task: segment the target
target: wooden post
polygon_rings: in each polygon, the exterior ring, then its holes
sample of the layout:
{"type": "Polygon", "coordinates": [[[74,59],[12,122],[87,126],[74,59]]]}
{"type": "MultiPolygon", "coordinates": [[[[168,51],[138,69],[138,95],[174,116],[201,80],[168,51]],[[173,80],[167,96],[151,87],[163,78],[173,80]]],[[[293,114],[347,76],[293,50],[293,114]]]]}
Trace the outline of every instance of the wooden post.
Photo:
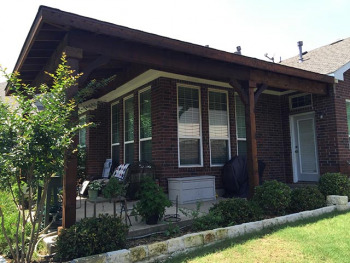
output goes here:
{"type": "Polygon", "coordinates": [[[249,194],[248,198],[252,197],[254,193],[254,188],[259,185],[258,163],[257,156],[256,128],[255,105],[255,98],[254,94],[257,83],[249,81],[249,85],[245,88],[248,89],[248,102],[245,106],[245,115],[246,129],[247,151],[247,164],[249,179],[249,194]]]}
{"type": "MultiPolygon", "coordinates": [[[[62,220],[62,224],[63,228],[67,228],[75,224],[76,220],[76,201],[77,165],[77,153],[72,153],[71,150],[66,153],[65,160],[65,166],[63,178],[63,189],[62,220]]],[[[82,56],[81,50],[77,50],[70,47],[66,47],[67,62],[71,69],[75,71],[75,74],[79,73],[79,60],[82,56]]],[[[71,87],[67,90],[66,95],[67,99],[71,99],[77,94],[78,90],[78,85],[76,85],[71,87]]],[[[77,123],[78,119],[78,109],[73,113],[72,121],[77,123]]],[[[72,149],[76,149],[78,142],[78,136],[76,136],[73,141],[72,149]]]]}
{"type": "Polygon", "coordinates": [[[257,86],[256,82],[250,81],[243,82],[241,83],[234,79],[231,79],[229,83],[239,95],[242,101],[245,106],[245,116],[246,130],[247,152],[247,164],[249,180],[249,193],[248,198],[252,197],[254,193],[254,188],[259,185],[259,180],[258,165],[257,154],[256,131],[256,127],[255,106],[259,97],[262,93],[268,86],[263,84],[258,87],[257,86]]]}

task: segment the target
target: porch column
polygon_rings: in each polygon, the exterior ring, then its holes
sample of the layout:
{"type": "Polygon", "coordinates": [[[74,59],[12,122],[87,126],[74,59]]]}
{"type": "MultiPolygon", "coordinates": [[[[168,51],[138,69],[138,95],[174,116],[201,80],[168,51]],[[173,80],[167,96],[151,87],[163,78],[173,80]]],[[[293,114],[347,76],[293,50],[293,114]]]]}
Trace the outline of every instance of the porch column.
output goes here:
{"type": "MultiPolygon", "coordinates": [[[[76,220],[76,193],[77,171],[77,152],[72,153],[72,149],[76,149],[78,142],[78,135],[73,140],[73,144],[71,149],[66,152],[65,159],[65,164],[63,178],[63,193],[62,216],[62,227],[67,228],[75,224],[76,220]]],[[[79,61],[82,57],[82,50],[70,47],[66,47],[67,63],[76,74],[79,73],[79,61]]],[[[67,99],[71,99],[77,94],[78,90],[78,85],[70,87],[66,92],[67,99]]],[[[76,109],[72,116],[72,122],[76,123],[78,119],[78,109],[76,109]]]]}
{"type": "Polygon", "coordinates": [[[254,94],[256,86],[256,82],[249,81],[246,89],[248,94],[247,102],[245,105],[245,117],[246,129],[247,151],[247,164],[249,179],[249,199],[253,196],[254,192],[254,188],[259,185],[258,163],[257,154],[256,130],[255,104],[255,98],[254,94]]]}
{"type": "Polygon", "coordinates": [[[239,82],[235,79],[231,79],[229,83],[234,89],[237,92],[245,106],[245,116],[246,130],[247,152],[247,162],[249,181],[249,199],[253,196],[254,192],[254,188],[259,185],[258,163],[257,156],[256,130],[255,107],[259,97],[262,93],[267,87],[267,85],[261,84],[258,87],[257,83],[253,81],[249,81],[239,82]]]}

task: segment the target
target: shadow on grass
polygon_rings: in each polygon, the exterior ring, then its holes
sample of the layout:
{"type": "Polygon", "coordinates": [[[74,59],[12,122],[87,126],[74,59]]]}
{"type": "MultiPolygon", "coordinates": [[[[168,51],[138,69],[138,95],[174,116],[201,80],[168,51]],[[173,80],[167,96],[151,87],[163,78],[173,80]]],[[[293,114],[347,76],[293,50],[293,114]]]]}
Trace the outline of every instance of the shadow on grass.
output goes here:
{"type": "Polygon", "coordinates": [[[267,235],[273,234],[273,233],[286,228],[293,227],[300,227],[336,217],[337,216],[346,214],[350,211],[336,211],[330,213],[319,216],[301,220],[296,222],[283,224],[278,226],[272,226],[255,233],[245,234],[245,235],[221,241],[212,245],[205,246],[201,247],[189,252],[167,259],[165,262],[169,263],[182,262],[186,262],[195,258],[222,251],[230,247],[243,244],[251,240],[262,238],[267,235]]]}

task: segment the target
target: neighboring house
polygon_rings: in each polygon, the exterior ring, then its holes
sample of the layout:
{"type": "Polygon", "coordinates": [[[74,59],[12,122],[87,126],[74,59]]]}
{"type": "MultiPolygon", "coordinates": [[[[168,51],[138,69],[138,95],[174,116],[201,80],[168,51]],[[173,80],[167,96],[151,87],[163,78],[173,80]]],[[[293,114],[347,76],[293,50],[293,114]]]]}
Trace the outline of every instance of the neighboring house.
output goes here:
{"type": "MultiPolygon", "coordinates": [[[[344,102],[344,112],[336,110],[337,91],[334,87],[334,77],[277,64],[155,35],[42,6],[39,10],[14,68],[21,73],[21,77],[27,84],[36,85],[48,80],[44,72],[54,70],[63,51],[67,54],[68,62],[74,70],[85,73],[78,84],[83,87],[89,80],[105,78],[115,74],[117,78],[106,87],[98,91],[87,101],[81,105],[81,117],[98,124],[80,134],[87,136],[79,141],[85,144],[87,155],[86,171],[88,175],[100,175],[106,158],[110,158],[116,163],[129,163],[141,160],[148,160],[155,164],[157,177],[161,185],[167,190],[167,178],[215,175],[217,188],[223,188],[221,174],[223,164],[236,155],[246,155],[251,185],[258,185],[258,158],[267,164],[262,180],[276,179],[285,183],[318,181],[320,174],[347,169],[348,151],[348,130],[339,120],[346,123],[345,104],[345,94],[341,95],[344,102]]],[[[75,221],[75,199],[76,161],[67,162],[64,182],[65,198],[63,205],[64,214],[63,225],[68,227],[75,221]]],[[[67,96],[73,96],[76,91],[71,89],[67,96]]]]}
{"type": "Polygon", "coordinates": [[[5,102],[10,105],[14,106],[18,105],[15,102],[14,98],[11,96],[6,96],[5,93],[7,82],[4,82],[0,83],[0,100],[1,100],[5,102]]]}
{"type": "MultiPolygon", "coordinates": [[[[328,167],[332,167],[332,171],[340,171],[350,175],[350,152],[349,148],[350,130],[350,38],[346,38],[321,47],[313,50],[304,52],[300,49],[299,55],[283,61],[282,64],[300,69],[328,75],[334,76],[336,82],[330,92],[328,99],[328,104],[325,111],[318,111],[319,116],[323,118],[321,122],[316,122],[316,131],[318,143],[318,152],[321,166],[328,167]],[[326,151],[321,151],[322,148],[329,149],[326,151]]],[[[312,111],[318,110],[311,108],[312,111]]]]}
{"type": "Polygon", "coordinates": [[[6,82],[2,82],[1,84],[0,82],[0,99],[4,101],[5,99],[5,92],[6,82]]]}

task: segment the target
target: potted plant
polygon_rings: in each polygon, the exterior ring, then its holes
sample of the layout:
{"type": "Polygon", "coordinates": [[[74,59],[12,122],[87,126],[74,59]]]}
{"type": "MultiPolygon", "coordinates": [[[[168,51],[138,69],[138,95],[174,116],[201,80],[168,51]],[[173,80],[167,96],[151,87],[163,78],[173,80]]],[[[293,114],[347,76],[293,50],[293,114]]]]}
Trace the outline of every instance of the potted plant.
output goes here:
{"type": "Polygon", "coordinates": [[[103,188],[102,193],[103,197],[107,198],[108,199],[116,198],[121,196],[125,196],[126,190],[126,185],[122,182],[121,182],[115,177],[111,177],[105,187],[103,188]]]}
{"type": "Polygon", "coordinates": [[[98,191],[102,189],[102,183],[100,181],[96,180],[89,183],[88,187],[88,191],[89,199],[94,200],[96,200],[98,195],[98,191]]]}
{"type": "Polygon", "coordinates": [[[142,180],[140,189],[137,195],[139,200],[133,208],[133,215],[140,215],[145,222],[150,225],[157,224],[158,220],[163,217],[165,212],[165,208],[171,206],[171,203],[164,192],[163,192],[162,188],[158,186],[152,178],[146,177],[142,180]]]}

